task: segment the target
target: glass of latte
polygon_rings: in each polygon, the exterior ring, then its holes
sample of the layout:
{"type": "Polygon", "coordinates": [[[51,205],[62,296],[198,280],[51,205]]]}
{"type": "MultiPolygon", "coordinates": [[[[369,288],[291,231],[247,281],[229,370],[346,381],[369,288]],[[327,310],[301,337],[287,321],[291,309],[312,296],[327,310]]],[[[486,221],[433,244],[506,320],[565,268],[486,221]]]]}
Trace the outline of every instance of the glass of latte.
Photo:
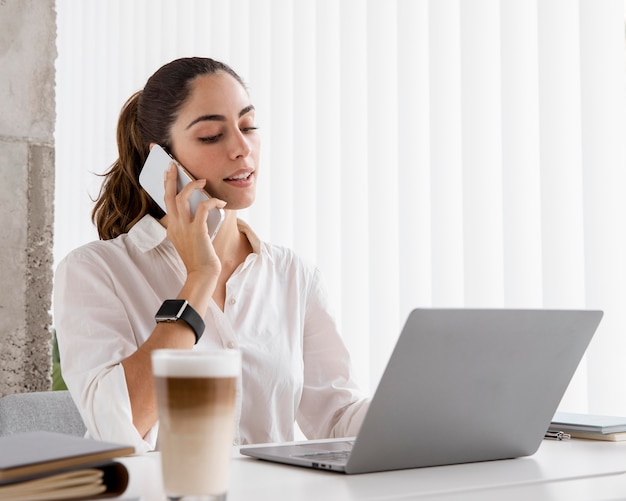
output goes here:
{"type": "Polygon", "coordinates": [[[168,500],[224,501],[228,490],[230,462],[233,444],[237,383],[241,370],[241,354],[234,350],[212,351],[170,350],[155,350],[152,354],[152,367],[155,383],[159,421],[158,447],[161,454],[163,481],[168,500]]]}

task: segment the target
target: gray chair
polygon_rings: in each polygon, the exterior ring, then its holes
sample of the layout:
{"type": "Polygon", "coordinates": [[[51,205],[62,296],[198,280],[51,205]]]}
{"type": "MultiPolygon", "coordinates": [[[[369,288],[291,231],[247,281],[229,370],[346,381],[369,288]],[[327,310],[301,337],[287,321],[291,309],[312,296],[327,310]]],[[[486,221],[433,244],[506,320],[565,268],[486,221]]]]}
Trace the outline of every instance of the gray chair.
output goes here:
{"type": "Polygon", "coordinates": [[[48,431],[80,436],[85,434],[86,428],[69,392],[70,391],[51,391],[11,394],[0,398],[0,436],[10,435],[15,433],[33,431],[48,431]]]}

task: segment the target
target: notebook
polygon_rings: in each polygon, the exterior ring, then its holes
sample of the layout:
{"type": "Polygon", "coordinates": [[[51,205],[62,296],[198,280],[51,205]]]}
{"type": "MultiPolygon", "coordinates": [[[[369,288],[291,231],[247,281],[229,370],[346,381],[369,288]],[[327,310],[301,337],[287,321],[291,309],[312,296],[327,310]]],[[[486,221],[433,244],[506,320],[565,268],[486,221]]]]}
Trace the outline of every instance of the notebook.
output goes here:
{"type": "Polygon", "coordinates": [[[568,434],[573,438],[579,438],[609,441],[626,441],[626,417],[622,416],[596,415],[575,413],[557,412],[553,418],[550,426],[550,430],[555,431],[561,431],[568,434]]]}
{"type": "Polygon", "coordinates": [[[0,437],[0,500],[18,501],[22,500],[75,499],[92,499],[100,497],[111,497],[122,494],[128,485],[128,472],[124,465],[113,459],[134,453],[134,447],[127,445],[100,441],[52,432],[36,431],[16,434],[0,437]]]}
{"type": "Polygon", "coordinates": [[[352,474],[513,458],[532,455],[537,451],[571,379],[591,340],[602,317],[602,311],[581,310],[477,309],[415,309],[408,316],[370,405],[358,435],[352,439],[329,440],[287,444],[269,444],[241,447],[241,454],[265,460],[352,474]]]}

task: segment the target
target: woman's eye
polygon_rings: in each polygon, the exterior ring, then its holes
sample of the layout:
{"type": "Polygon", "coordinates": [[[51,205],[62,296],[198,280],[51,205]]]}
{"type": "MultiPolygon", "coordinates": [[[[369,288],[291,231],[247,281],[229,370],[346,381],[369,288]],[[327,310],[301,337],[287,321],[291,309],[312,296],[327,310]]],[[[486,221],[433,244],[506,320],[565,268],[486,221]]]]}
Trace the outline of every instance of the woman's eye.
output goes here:
{"type": "Polygon", "coordinates": [[[211,136],[200,137],[199,140],[204,143],[212,143],[216,142],[220,139],[222,135],[221,134],[217,134],[219,135],[211,136]]]}
{"type": "Polygon", "coordinates": [[[258,129],[258,127],[254,126],[251,126],[247,127],[242,127],[240,130],[245,133],[253,131],[258,129]]]}

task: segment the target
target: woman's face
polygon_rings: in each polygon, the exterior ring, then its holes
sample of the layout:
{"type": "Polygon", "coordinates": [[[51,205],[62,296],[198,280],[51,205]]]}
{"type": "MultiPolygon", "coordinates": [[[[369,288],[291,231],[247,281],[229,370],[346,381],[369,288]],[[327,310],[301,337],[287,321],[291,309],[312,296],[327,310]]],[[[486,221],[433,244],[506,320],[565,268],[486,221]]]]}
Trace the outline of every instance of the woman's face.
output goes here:
{"type": "Polygon", "coordinates": [[[219,72],[211,75],[202,75],[192,81],[190,95],[182,107],[171,131],[173,156],[197,179],[206,179],[205,190],[211,195],[227,202],[226,209],[236,210],[248,207],[254,202],[260,145],[260,138],[255,126],[255,112],[247,92],[237,80],[225,72],[219,72]]]}

